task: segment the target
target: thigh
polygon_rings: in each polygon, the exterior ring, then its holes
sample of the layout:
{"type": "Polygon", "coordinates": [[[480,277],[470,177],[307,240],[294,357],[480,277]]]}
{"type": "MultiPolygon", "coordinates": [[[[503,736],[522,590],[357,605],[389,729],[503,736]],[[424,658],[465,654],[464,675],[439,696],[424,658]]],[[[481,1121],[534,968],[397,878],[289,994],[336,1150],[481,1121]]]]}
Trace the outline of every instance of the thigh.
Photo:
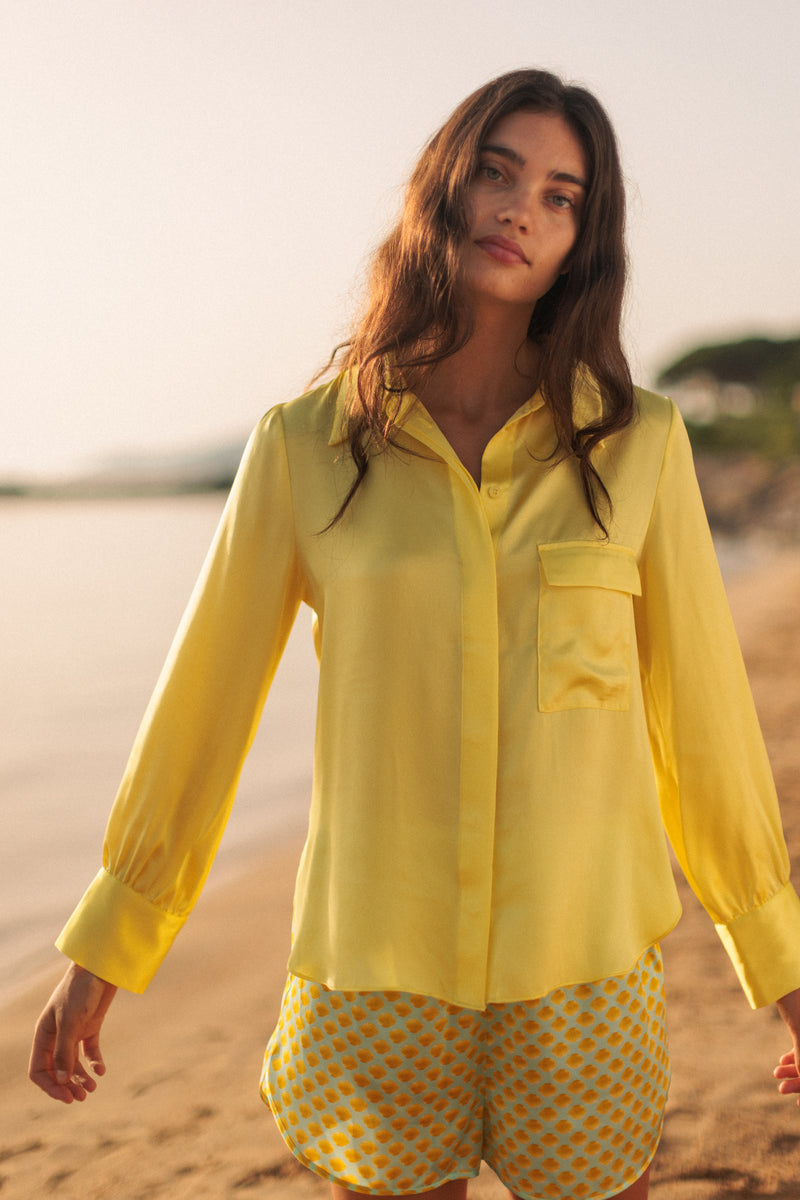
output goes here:
{"type": "Polygon", "coordinates": [[[636,1182],[619,1194],[614,1200],[647,1200],[649,1191],[650,1165],[645,1172],[636,1182]]]}
{"type": "Polygon", "coordinates": [[[646,1172],[660,1138],[669,1080],[661,962],[658,947],[652,947],[628,974],[557,991],[531,1004],[492,1006],[484,1157],[513,1195],[529,1200],[547,1196],[559,1200],[607,1200],[619,1196],[629,1200],[644,1200],[647,1194],[646,1172]]]}

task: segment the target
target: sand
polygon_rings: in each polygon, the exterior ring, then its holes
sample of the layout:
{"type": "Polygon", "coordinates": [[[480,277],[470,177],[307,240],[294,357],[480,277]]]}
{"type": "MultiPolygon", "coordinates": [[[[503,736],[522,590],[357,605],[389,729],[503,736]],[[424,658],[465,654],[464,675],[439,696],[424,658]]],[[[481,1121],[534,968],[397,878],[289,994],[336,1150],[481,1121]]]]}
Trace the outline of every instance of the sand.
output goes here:
{"type": "MultiPolygon", "coordinates": [[[[43,981],[2,1010],[0,1035],[0,1191],[3,1200],[36,1200],[40,1197],[125,1200],[225,1198],[284,1200],[327,1195],[326,1186],[294,1164],[259,1098],[257,1084],[263,1049],[278,1010],[287,950],[291,888],[300,844],[289,838],[260,849],[234,878],[206,894],[146,996],[119,994],[106,1021],[104,1048],[110,1071],[84,1105],[62,1106],[48,1099],[26,1080],[30,1032],[52,981],[43,981]]],[[[720,1200],[736,1197],[800,1198],[800,1113],[792,1100],[778,1095],[771,1072],[778,1055],[789,1047],[787,1034],[773,1010],[750,1011],[707,917],[681,881],[685,917],[664,944],[674,1074],[665,1136],[655,1165],[651,1195],[662,1200],[720,1200]]],[[[800,589],[800,552],[785,552],[729,590],[782,800],[787,836],[794,860],[800,864],[800,663],[797,610],[800,589]]],[[[474,1200],[491,1200],[507,1194],[487,1170],[469,1191],[474,1200]]],[[[53,979],[62,969],[54,951],[53,979]]]]}

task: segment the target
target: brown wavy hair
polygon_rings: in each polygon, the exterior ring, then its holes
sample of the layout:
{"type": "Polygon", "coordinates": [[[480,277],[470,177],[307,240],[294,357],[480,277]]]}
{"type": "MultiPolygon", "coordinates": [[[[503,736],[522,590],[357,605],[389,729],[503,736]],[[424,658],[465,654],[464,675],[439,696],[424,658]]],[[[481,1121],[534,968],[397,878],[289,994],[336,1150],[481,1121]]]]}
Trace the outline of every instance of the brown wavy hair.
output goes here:
{"type": "Polygon", "coordinates": [[[488,131],[504,116],[520,110],[559,115],[582,144],[589,182],[578,236],[570,257],[570,268],[536,304],[527,334],[540,348],[539,385],[552,412],[557,439],[554,456],[577,458],[588,505],[597,524],[608,534],[599,507],[611,511],[611,499],[590,458],[600,440],[629,424],[634,414],[634,394],[629,368],[619,338],[626,274],[624,185],[614,131],[606,112],[591,93],[543,70],[521,69],[497,77],[467,97],[426,145],[408,183],[401,217],[374,255],[364,310],[350,340],[344,344],[343,368],[352,368],[355,381],[347,406],[347,436],[357,475],[332,525],[342,517],[368,471],[370,455],[392,446],[398,406],[390,401],[420,378],[421,373],[465,345],[471,334],[469,306],[460,286],[459,266],[468,231],[466,199],[488,131]],[[574,424],[573,387],[584,367],[589,369],[603,399],[601,419],[579,429],[574,424]]]}

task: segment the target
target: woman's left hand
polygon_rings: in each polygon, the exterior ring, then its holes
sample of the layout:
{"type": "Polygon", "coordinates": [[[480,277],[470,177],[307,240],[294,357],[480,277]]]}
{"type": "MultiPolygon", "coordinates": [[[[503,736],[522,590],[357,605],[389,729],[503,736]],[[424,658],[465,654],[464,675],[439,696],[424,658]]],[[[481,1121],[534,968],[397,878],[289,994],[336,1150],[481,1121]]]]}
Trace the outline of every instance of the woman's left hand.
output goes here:
{"type": "MultiPolygon", "coordinates": [[[[782,1055],[773,1073],[776,1078],[780,1080],[779,1091],[783,1094],[800,1094],[800,988],[777,1000],[777,1009],[792,1035],[793,1049],[782,1055]]],[[[798,1106],[800,1106],[800,1098],[797,1099],[798,1106]]]]}

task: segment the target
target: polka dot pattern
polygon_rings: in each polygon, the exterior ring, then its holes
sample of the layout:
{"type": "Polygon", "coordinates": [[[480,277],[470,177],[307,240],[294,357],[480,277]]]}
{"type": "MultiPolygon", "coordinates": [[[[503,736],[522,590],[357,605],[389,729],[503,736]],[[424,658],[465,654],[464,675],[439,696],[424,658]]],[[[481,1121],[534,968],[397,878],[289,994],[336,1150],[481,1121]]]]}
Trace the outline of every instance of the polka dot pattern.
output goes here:
{"type": "Polygon", "coordinates": [[[509,1189],[527,1200],[607,1200],[639,1177],[656,1151],[669,1081],[660,951],[653,946],[629,974],[560,990],[532,1002],[493,1004],[481,1013],[410,993],[339,992],[290,976],[285,990],[279,1022],[266,1051],[261,1088],[288,1146],[299,1160],[322,1177],[364,1194],[401,1195],[431,1189],[451,1179],[476,1176],[483,1158],[509,1189]]]}

